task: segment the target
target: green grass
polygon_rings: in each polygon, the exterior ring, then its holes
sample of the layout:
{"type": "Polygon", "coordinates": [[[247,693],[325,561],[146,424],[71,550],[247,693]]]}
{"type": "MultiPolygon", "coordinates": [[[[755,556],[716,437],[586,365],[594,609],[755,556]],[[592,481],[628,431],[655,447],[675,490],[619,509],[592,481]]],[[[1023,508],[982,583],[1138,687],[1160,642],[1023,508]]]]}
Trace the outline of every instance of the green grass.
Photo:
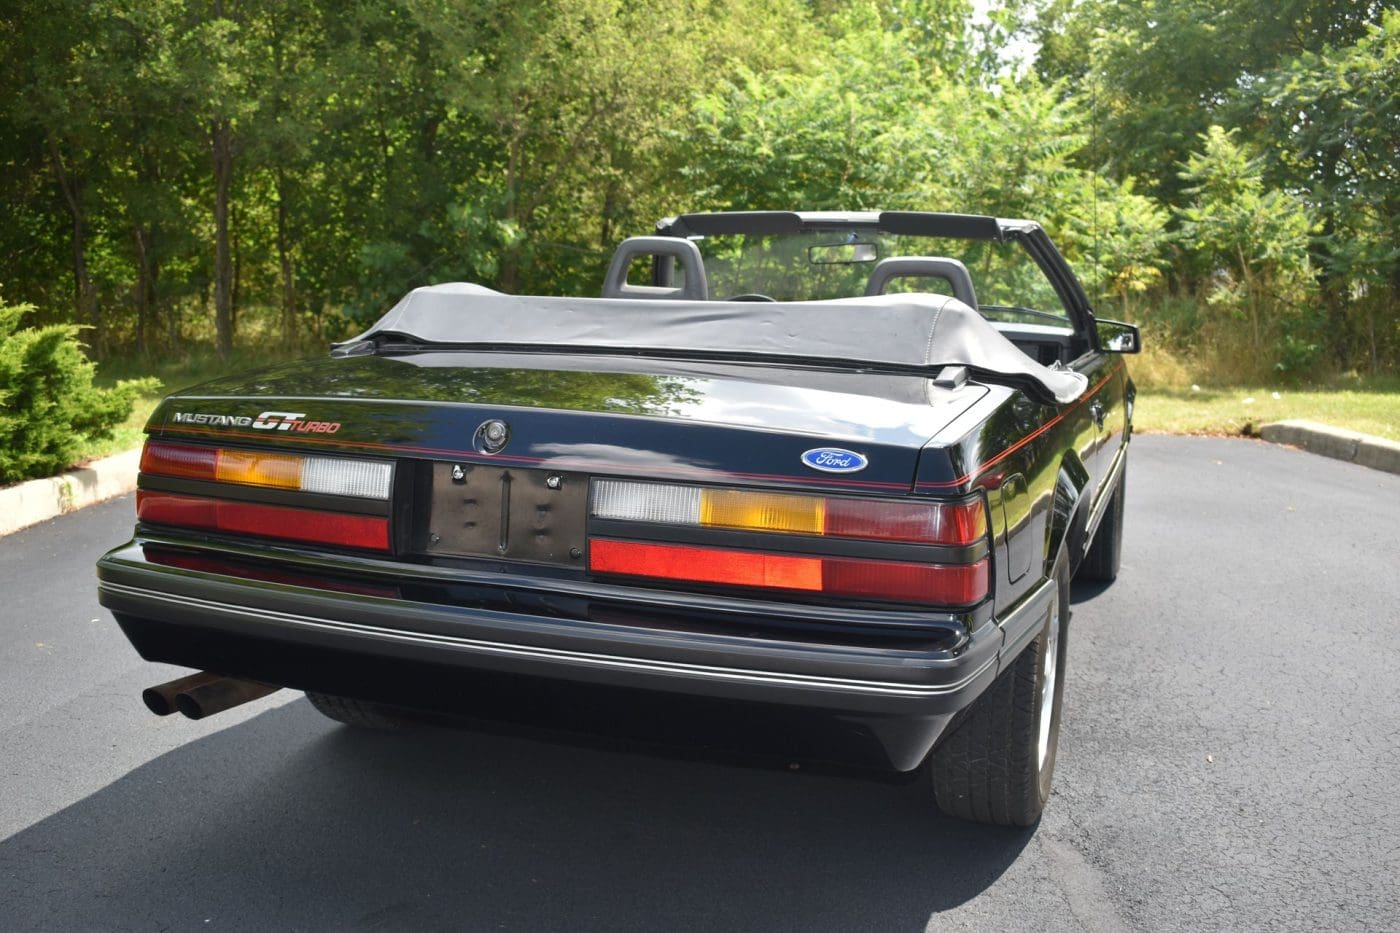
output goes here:
{"type": "Polygon", "coordinates": [[[1341,388],[1303,389],[1256,387],[1221,388],[1204,387],[1198,391],[1155,389],[1140,391],[1134,413],[1135,430],[1143,432],[1187,434],[1255,434],[1262,424],[1289,419],[1307,419],[1337,427],[1400,441],[1400,389],[1370,388],[1363,389],[1341,388]]]}
{"type": "Polygon", "coordinates": [[[159,401],[161,394],[143,395],[138,397],[131,416],[114,430],[112,437],[107,439],[90,440],[81,447],[78,464],[114,454],[139,446],[144,438],[143,427],[159,401]]]}
{"type": "Polygon", "coordinates": [[[79,462],[85,462],[140,446],[144,439],[144,426],[160,400],[170,393],[232,373],[258,368],[308,354],[255,348],[237,350],[229,362],[223,362],[211,348],[197,346],[181,356],[154,358],[130,357],[115,358],[99,364],[95,384],[109,387],[120,380],[154,376],[161,381],[161,387],[155,391],[138,396],[130,417],[116,428],[111,438],[92,440],[83,446],[79,462]]]}

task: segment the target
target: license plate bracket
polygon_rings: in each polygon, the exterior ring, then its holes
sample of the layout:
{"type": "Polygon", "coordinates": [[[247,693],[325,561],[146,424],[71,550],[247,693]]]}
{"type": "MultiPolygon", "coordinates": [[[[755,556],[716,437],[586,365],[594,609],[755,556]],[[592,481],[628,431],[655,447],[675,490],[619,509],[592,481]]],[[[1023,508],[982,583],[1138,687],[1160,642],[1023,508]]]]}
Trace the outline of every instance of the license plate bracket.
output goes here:
{"type": "Polygon", "coordinates": [[[492,558],[567,566],[582,566],[586,537],[588,478],[582,474],[548,470],[505,468],[479,464],[435,462],[432,469],[432,498],[426,551],[433,555],[492,558]]]}

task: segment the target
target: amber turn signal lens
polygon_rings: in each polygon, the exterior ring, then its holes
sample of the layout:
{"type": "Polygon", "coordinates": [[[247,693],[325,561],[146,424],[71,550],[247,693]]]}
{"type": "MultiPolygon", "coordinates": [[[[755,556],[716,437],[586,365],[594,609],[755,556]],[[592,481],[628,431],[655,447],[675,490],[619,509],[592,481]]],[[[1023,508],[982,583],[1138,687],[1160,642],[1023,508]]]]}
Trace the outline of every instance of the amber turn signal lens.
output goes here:
{"type": "Polygon", "coordinates": [[[822,497],[761,493],[723,489],[703,489],[701,493],[699,523],[704,526],[756,530],[815,534],[822,534],[825,527],[826,502],[822,497]]]}
{"type": "Polygon", "coordinates": [[[220,481],[275,488],[300,489],[303,458],[292,455],[256,452],[240,450],[220,450],[215,479],[220,481]]]}

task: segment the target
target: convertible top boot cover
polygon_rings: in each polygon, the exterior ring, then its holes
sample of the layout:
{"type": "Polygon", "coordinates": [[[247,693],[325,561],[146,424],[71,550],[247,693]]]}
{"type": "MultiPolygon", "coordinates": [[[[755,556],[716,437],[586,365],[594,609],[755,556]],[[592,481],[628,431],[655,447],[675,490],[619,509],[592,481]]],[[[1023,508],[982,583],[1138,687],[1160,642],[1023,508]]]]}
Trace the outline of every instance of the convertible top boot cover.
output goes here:
{"type": "Polygon", "coordinates": [[[1012,382],[1050,401],[1067,405],[1086,391],[1087,377],[1073,371],[1043,366],[1026,355],[974,310],[954,298],[924,292],[805,302],[740,302],[511,296],[469,283],[450,283],[414,289],[365,333],[341,346],[346,347],[377,336],[409,338],[426,344],[507,350],[535,347],[596,352],[615,350],[631,354],[650,350],[667,355],[702,354],[706,356],[784,358],[842,366],[876,366],[927,371],[930,377],[946,366],[963,366],[990,381],[1012,382]]]}

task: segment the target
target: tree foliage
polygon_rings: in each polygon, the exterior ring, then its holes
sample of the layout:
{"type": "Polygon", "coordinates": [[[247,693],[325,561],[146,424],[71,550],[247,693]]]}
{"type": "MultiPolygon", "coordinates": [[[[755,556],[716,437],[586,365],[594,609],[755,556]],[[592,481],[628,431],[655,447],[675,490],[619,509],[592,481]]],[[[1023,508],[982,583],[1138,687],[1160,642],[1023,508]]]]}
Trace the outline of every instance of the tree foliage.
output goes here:
{"type": "Polygon", "coordinates": [[[1314,361],[1380,371],[1400,360],[1400,249],[1396,233],[1400,122],[1399,15],[1383,0],[820,0],[481,0],[13,0],[0,24],[0,253],[0,279],[40,323],[82,324],[91,351],[165,352],[213,332],[225,351],[252,320],[292,342],[336,336],[417,285],[463,278],[518,292],[592,294],[616,242],[677,211],[711,208],[921,208],[1032,217],[1044,221],[1106,312],[1150,320],[1172,302],[1196,302],[1201,322],[1238,323],[1260,360],[1304,358],[1287,347],[1318,346],[1314,361]]]}
{"type": "Polygon", "coordinates": [[[1325,361],[1334,369],[1362,368],[1378,373],[1400,362],[1400,294],[1395,232],[1400,154],[1400,74],[1397,69],[1400,17],[1389,0],[1052,0],[1029,28],[1041,39],[1036,67],[1043,76],[1066,80],[1092,112],[1093,142],[1079,157],[1118,180],[1132,180],[1170,214],[1166,234],[1177,247],[1161,289],[1197,297],[1209,315],[1233,314],[1246,321],[1254,354],[1292,371],[1325,361]]]}
{"type": "Polygon", "coordinates": [[[1355,44],[1304,53],[1259,88],[1253,96],[1261,102],[1262,125],[1274,174],[1305,194],[1321,221],[1312,242],[1312,254],[1322,270],[1321,282],[1333,312],[1329,330],[1336,335],[1334,350],[1340,357],[1362,356],[1377,370],[1384,359],[1395,360],[1400,345],[1400,183],[1400,11],[1390,11],[1355,44]]]}

